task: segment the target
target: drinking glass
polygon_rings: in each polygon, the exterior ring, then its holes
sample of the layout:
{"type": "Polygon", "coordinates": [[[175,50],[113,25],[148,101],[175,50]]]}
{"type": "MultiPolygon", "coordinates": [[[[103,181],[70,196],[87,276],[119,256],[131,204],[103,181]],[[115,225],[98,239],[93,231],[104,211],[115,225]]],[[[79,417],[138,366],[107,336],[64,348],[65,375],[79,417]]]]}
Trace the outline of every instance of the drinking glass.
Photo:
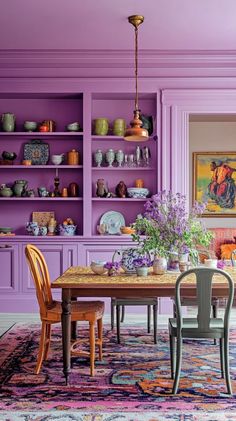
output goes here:
{"type": "Polygon", "coordinates": [[[133,168],[131,167],[136,167],[136,165],[134,161],[134,154],[129,154],[128,157],[128,167],[133,168]]]}

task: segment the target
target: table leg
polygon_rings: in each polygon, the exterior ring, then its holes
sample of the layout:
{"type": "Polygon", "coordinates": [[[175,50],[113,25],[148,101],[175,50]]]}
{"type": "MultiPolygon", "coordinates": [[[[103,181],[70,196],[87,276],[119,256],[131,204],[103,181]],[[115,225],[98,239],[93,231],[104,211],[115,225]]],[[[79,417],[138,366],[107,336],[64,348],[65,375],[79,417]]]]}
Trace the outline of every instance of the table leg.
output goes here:
{"type": "MultiPolygon", "coordinates": [[[[77,337],[77,323],[76,321],[72,321],[71,324],[71,339],[72,341],[76,341],[77,337]]],[[[77,297],[71,297],[71,301],[77,302],[75,301],[77,301],[77,297]]]]}
{"type": "Polygon", "coordinates": [[[66,382],[66,386],[68,383],[69,377],[71,370],[71,355],[70,351],[71,331],[71,290],[69,289],[62,289],[62,314],[61,318],[62,326],[62,336],[63,358],[63,371],[65,378],[66,382]]]}

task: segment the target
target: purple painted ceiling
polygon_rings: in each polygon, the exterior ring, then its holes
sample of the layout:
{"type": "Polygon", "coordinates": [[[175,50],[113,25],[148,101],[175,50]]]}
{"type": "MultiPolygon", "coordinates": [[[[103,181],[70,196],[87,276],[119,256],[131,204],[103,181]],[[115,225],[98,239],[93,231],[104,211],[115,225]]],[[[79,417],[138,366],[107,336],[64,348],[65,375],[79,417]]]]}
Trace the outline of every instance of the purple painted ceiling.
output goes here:
{"type": "Polygon", "coordinates": [[[118,49],[133,49],[133,34],[132,29],[126,18],[131,14],[141,14],[145,15],[145,21],[140,30],[140,49],[174,50],[178,49],[203,50],[234,50],[236,46],[236,0],[230,0],[79,0],[2,0],[0,18],[0,49],[118,49]]]}

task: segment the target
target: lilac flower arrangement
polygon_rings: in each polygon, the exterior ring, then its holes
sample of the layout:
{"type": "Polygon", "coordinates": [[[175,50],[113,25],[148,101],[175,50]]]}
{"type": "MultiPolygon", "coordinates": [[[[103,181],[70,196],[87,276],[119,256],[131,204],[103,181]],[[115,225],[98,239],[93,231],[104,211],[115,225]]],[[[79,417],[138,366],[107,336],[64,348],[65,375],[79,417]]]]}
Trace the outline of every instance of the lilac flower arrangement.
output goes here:
{"type": "Polygon", "coordinates": [[[148,267],[152,266],[152,262],[150,258],[149,257],[145,257],[141,256],[133,260],[133,265],[134,263],[135,268],[140,267],[148,267]]]}
{"type": "Polygon", "coordinates": [[[139,216],[133,225],[136,231],[132,236],[133,240],[139,243],[144,253],[152,251],[159,256],[168,257],[171,252],[194,254],[197,245],[208,247],[214,235],[205,229],[200,218],[205,208],[205,204],[195,203],[192,209],[188,211],[187,197],[179,193],[174,194],[171,192],[161,191],[145,203],[145,211],[143,216],[139,216]],[[143,238],[141,234],[145,235],[143,238]]]}
{"type": "Polygon", "coordinates": [[[104,264],[104,268],[109,269],[107,270],[111,269],[115,269],[113,270],[118,271],[120,268],[121,267],[120,262],[116,262],[109,261],[104,264]]]}

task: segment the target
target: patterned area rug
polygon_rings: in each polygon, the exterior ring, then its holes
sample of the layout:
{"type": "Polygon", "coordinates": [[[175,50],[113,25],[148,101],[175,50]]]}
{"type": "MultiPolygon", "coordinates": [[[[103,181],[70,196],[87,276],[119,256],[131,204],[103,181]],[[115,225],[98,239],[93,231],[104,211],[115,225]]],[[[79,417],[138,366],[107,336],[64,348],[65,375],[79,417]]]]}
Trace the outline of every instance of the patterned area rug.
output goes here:
{"type": "MultiPolygon", "coordinates": [[[[212,341],[185,341],[184,346],[182,376],[180,382],[180,393],[175,396],[171,395],[172,380],[170,378],[169,350],[168,335],[166,331],[159,332],[158,345],[153,345],[152,335],[146,334],[145,329],[134,327],[122,328],[122,344],[117,345],[115,335],[105,325],[104,334],[104,357],[102,362],[96,362],[96,370],[94,378],[89,377],[89,363],[87,359],[74,358],[72,372],[69,386],[65,386],[62,370],[61,334],[59,326],[53,326],[52,344],[48,362],[44,363],[40,374],[35,376],[34,372],[39,340],[39,324],[26,325],[18,324],[0,339],[0,402],[0,420],[60,420],[100,421],[129,420],[157,421],[166,419],[187,421],[206,420],[236,420],[236,399],[227,395],[224,381],[220,377],[219,352],[218,346],[214,346],[212,341]],[[67,417],[61,418],[56,411],[66,411],[67,417]],[[51,415],[40,417],[40,411],[50,411],[51,415]],[[24,417],[24,411],[31,411],[32,418],[24,417]],[[6,412],[13,417],[4,418],[6,412]]],[[[236,330],[231,335],[230,359],[233,389],[236,393],[236,330]]],[[[79,337],[89,337],[86,327],[79,328],[79,337]]]]}

